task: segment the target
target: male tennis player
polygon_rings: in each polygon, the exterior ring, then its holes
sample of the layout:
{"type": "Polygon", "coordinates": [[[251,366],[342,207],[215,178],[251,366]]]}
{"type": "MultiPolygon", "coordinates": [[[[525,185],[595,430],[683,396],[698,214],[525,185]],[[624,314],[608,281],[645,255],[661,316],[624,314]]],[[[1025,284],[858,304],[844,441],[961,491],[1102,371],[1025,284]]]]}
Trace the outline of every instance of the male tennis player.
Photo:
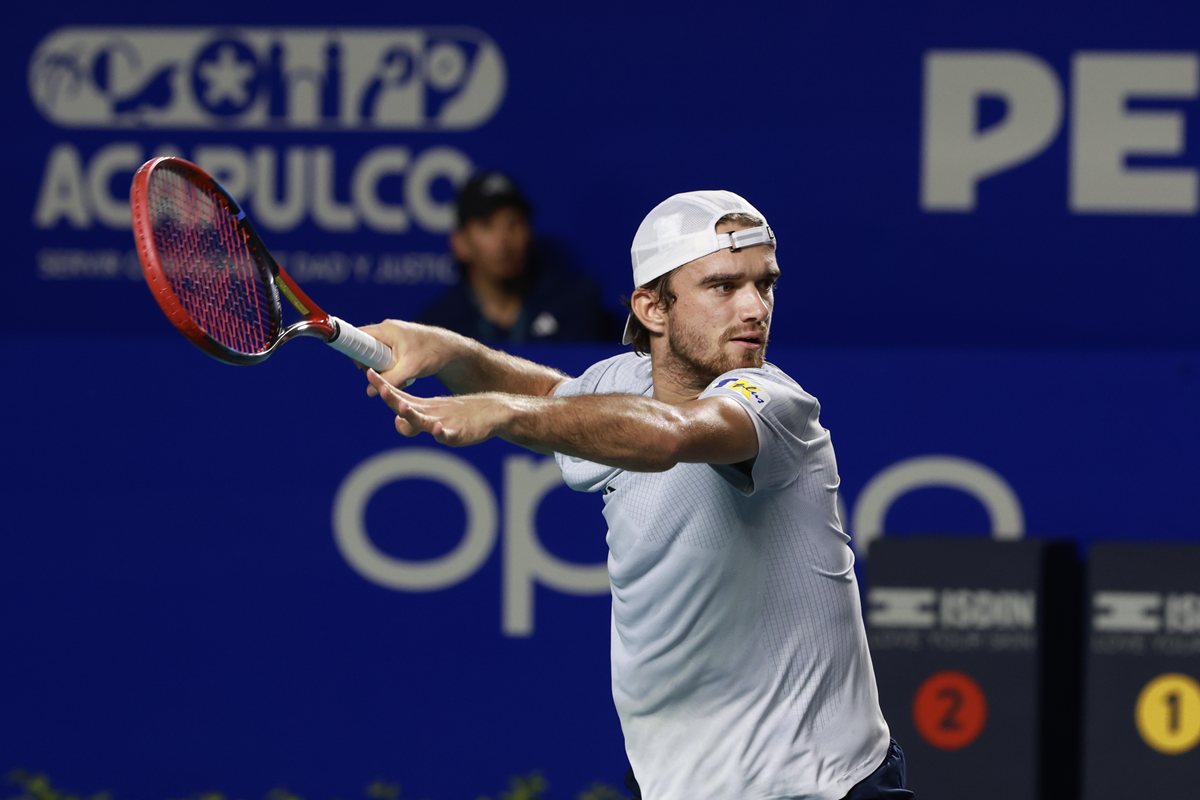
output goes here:
{"type": "Polygon", "coordinates": [[[842,532],[835,503],[839,480],[830,435],[818,422],[819,403],[784,372],[764,360],[778,277],[774,234],[761,213],[739,196],[722,190],[676,194],[653,209],[638,228],[632,247],[634,286],[624,341],[636,350],[597,363],[575,379],[444,330],[394,321],[364,328],[398,353],[394,367],[367,378],[396,414],[395,427],[405,437],[427,433],[448,446],[470,445],[495,436],[555,456],[572,489],[603,492],[612,597],[612,689],[633,770],[649,800],[739,800],[907,798],[905,763],[880,712],[847,536],[842,532]],[[436,374],[456,397],[421,398],[395,388],[411,378],[436,374]]]}

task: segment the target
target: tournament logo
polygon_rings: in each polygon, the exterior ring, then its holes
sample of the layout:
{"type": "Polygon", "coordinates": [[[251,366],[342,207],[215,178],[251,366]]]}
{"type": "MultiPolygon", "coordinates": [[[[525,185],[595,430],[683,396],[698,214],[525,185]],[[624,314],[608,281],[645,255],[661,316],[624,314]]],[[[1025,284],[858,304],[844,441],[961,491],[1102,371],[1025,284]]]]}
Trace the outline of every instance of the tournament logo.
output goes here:
{"type": "Polygon", "coordinates": [[[63,127],[366,130],[465,130],[479,127],[493,116],[505,93],[506,73],[502,52],[487,35],[473,28],[210,28],[68,27],[55,30],[41,42],[31,60],[28,75],[31,96],[44,118],[63,127]]]}
{"type": "Polygon", "coordinates": [[[769,395],[762,389],[752,384],[743,378],[726,378],[717,383],[717,388],[722,388],[739,393],[748,400],[752,401],[761,406],[766,405],[769,400],[769,395]]]}

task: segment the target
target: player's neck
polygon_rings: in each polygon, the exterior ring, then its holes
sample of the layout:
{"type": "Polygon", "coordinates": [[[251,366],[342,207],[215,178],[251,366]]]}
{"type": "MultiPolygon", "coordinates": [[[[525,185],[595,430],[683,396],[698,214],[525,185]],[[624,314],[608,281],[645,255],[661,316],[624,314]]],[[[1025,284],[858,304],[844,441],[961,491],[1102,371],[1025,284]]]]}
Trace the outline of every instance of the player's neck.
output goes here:
{"type": "Polygon", "coordinates": [[[697,373],[694,369],[675,358],[664,348],[651,346],[651,368],[655,399],[671,404],[680,404],[695,400],[713,379],[697,373]]]}

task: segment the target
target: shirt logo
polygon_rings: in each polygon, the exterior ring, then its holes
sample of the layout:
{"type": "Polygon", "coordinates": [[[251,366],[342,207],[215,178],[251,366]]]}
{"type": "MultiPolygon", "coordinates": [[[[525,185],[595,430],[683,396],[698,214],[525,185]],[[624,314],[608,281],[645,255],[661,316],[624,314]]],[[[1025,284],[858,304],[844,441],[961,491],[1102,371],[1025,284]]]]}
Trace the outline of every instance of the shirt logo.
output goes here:
{"type": "Polygon", "coordinates": [[[727,378],[717,383],[717,388],[722,388],[739,393],[744,397],[760,406],[765,405],[769,401],[769,397],[768,393],[742,378],[727,378]]]}

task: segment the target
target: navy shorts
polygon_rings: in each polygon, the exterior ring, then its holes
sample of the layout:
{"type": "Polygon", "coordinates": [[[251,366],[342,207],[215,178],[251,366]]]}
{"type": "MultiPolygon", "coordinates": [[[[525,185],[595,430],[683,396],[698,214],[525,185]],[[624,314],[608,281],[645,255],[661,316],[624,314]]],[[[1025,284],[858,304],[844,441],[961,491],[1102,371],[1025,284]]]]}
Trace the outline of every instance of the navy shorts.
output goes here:
{"type": "Polygon", "coordinates": [[[907,789],[907,771],[905,758],[902,748],[892,739],[886,755],[880,766],[864,779],[851,788],[843,800],[903,800],[914,797],[914,793],[907,789]]]}

